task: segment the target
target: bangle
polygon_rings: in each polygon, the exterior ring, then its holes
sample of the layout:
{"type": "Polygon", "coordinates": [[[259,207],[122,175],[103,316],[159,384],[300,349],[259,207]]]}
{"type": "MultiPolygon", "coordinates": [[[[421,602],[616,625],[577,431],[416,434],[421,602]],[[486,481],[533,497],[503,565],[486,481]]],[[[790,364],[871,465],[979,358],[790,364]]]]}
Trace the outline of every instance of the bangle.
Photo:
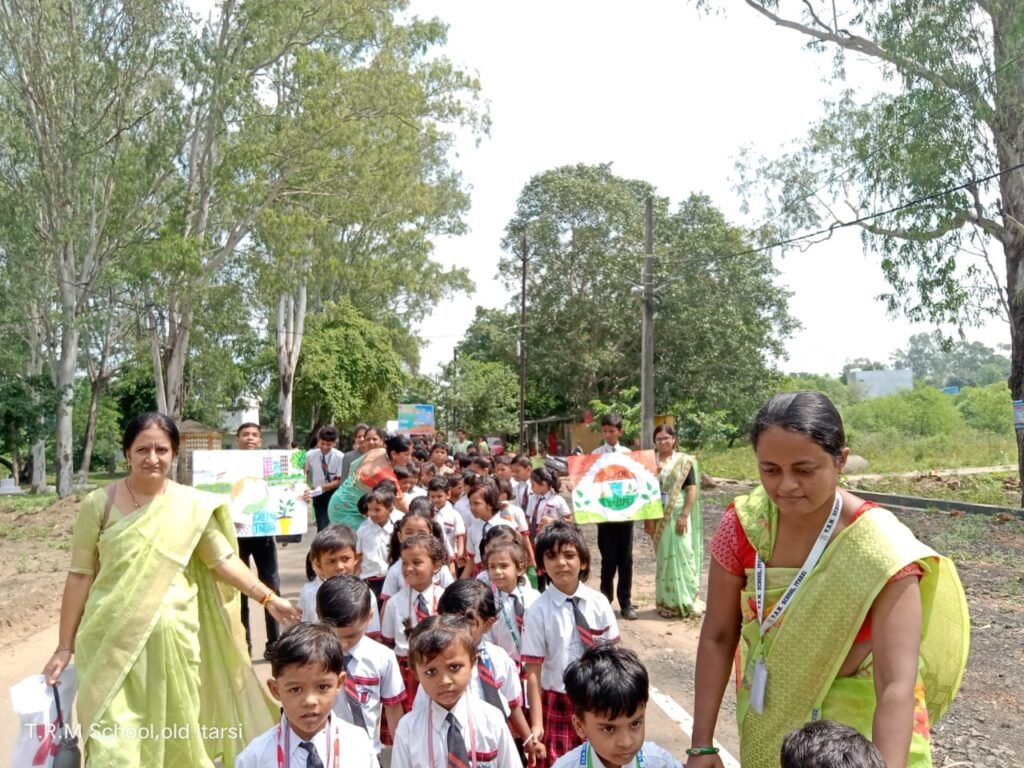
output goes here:
{"type": "Polygon", "coordinates": [[[264,598],[260,602],[261,606],[266,607],[269,602],[276,597],[276,596],[273,590],[268,590],[268,591],[264,598]]]}
{"type": "Polygon", "coordinates": [[[73,649],[69,647],[57,647],[55,651],[55,653],[62,652],[66,652],[73,653],[73,649]]]}
{"type": "Polygon", "coordinates": [[[685,750],[685,754],[688,756],[713,755],[719,754],[719,748],[712,746],[705,746],[703,747],[690,747],[685,750]]]}
{"type": "Polygon", "coordinates": [[[524,747],[528,744],[534,739],[534,735],[531,730],[530,735],[523,740],[522,745],[524,747]]]}

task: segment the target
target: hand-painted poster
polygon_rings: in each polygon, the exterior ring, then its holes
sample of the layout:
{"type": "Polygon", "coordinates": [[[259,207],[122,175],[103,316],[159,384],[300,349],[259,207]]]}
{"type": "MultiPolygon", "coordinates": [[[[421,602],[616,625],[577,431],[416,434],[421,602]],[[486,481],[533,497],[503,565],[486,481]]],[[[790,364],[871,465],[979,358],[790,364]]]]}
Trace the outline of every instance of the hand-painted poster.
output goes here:
{"type": "Polygon", "coordinates": [[[419,434],[426,435],[434,435],[434,406],[430,404],[398,404],[398,431],[405,434],[415,435],[419,434]]]}
{"type": "Polygon", "coordinates": [[[299,534],[306,532],[308,517],[308,504],[301,498],[307,487],[304,470],[305,451],[259,450],[198,450],[193,453],[193,486],[198,489],[227,496],[230,512],[238,537],[250,537],[299,534]]]}
{"type": "Polygon", "coordinates": [[[625,453],[592,454],[568,457],[569,475],[573,489],[571,497],[574,516],[577,523],[601,523],[660,518],[663,512],[654,452],[649,450],[625,453]]]}

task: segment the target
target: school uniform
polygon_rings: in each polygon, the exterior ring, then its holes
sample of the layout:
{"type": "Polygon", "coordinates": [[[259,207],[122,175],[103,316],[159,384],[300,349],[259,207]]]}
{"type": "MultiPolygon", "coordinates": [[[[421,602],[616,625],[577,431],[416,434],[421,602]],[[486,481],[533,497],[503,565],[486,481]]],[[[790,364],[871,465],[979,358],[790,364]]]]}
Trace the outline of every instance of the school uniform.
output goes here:
{"type": "Polygon", "coordinates": [[[418,686],[418,681],[408,660],[409,648],[406,632],[406,622],[410,629],[416,626],[423,617],[437,614],[437,603],[444,590],[436,584],[432,584],[426,591],[418,592],[406,585],[395,595],[386,602],[382,622],[382,642],[393,647],[402,673],[408,698],[406,703],[410,706],[418,686]]]}
{"type": "Polygon", "coordinates": [[[379,754],[381,747],[381,725],[385,721],[383,707],[401,704],[406,701],[407,695],[395,652],[364,635],[345,655],[345,690],[336,698],[333,710],[338,717],[365,732],[370,737],[375,754],[379,754]]]}
{"type": "Polygon", "coordinates": [[[407,502],[411,502],[414,498],[427,496],[427,490],[417,484],[411,490],[404,494],[407,502]]]}
{"type": "Polygon", "coordinates": [[[278,750],[282,750],[284,768],[308,768],[312,748],[325,768],[334,768],[343,764],[348,768],[380,768],[370,739],[364,731],[337,717],[331,715],[322,729],[306,743],[292,728],[283,715],[279,723],[251,741],[236,758],[234,768],[276,768],[280,766],[278,750]]]}
{"type": "MultiPolygon", "coordinates": [[[[624,611],[632,606],[631,595],[633,559],[632,559],[634,521],[600,523],[598,527],[598,547],[601,555],[600,590],[610,602],[615,595],[618,600],[620,611],[624,611]],[[615,578],[618,573],[618,585],[615,589],[615,578]]],[[[614,446],[604,443],[591,453],[597,455],[615,453],[630,453],[629,449],[619,443],[614,446]]]]}
{"type": "Polygon", "coordinates": [[[537,534],[541,527],[542,520],[546,517],[562,520],[566,520],[572,518],[572,512],[567,502],[553,490],[549,490],[546,494],[540,495],[531,493],[528,502],[528,506],[525,512],[529,528],[530,540],[535,542],[537,534]]]}
{"type": "Polygon", "coordinates": [[[461,515],[467,533],[475,518],[471,511],[468,495],[464,493],[460,498],[452,504],[456,512],[461,515]]]}
{"type": "Polygon", "coordinates": [[[505,502],[499,510],[498,515],[503,519],[508,521],[512,524],[516,531],[523,535],[528,535],[529,531],[528,523],[523,509],[517,505],[510,502],[505,502]]]}
{"type": "Polygon", "coordinates": [[[526,610],[536,602],[540,595],[524,578],[513,593],[506,593],[495,588],[494,592],[499,614],[488,632],[490,641],[505,650],[515,663],[521,667],[521,652],[526,610]]]}
{"type": "MultiPolygon", "coordinates": [[[[298,606],[302,613],[302,621],[309,623],[318,623],[320,619],[317,608],[316,598],[320,587],[325,581],[316,575],[313,580],[307,582],[300,590],[298,606]]],[[[366,631],[367,635],[376,638],[380,637],[380,620],[377,601],[371,590],[370,599],[371,616],[366,631]]]]}
{"type": "Polygon", "coordinates": [[[532,486],[530,480],[513,481],[513,493],[512,500],[518,506],[524,510],[526,510],[530,495],[532,494],[532,486]]]}
{"type": "MultiPolygon", "coordinates": [[[[389,567],[382,586],[381,595],[381,601],[385,602],[400,591],[405,584],[405,580],[402,571],[402,561],[398,560],[389,567]]],[[[434,575],[433,582],[443,589],[450,585],[455,580],[450,571],[447,567],[442,566],[434,575]]]]}
{"type": "Polygon", "coordinates": [[[441,768],[453,764],[449,759],[449,730],[455,727],[465,750],[466,763],[481,768],[521,768],[521,762],[506,722],[494,707],[483,705],[472,696],[464,694],[449,711],[433,701],[415,708],[401,720],[397,729],[390,768],[441,768]]]}
{"type": "Polygon", "coordinates": [[[467,552],[473,555],[473,560],[478,566],[482,565],[482,556],[481,547],[482,539],[490,529],[496,526],[504,526],[516,531],[514,523],[508,520],[503,518],[498,514],[494,514],[490,519],[486,521],[474,518],[473,524],[469,529],[467,535],[467,552]]]}
{"type": "Polygon", "coordinates": [[[573,708],[565,691],[563,673],[568,665],[581,657],[586,647],[593,644],[613,643],[619,641],[619,630],[613,613],[606,597],[580,582],[573,595],[567,595],[552,585],[526,610],[521,659],[523,664],[541,664],[540,681],[545,734],[544,741],[548,754],[549,764],[582,742],[571,723],[573,708]],[[578,609],[586,626],[578,623],[576,615],[578,609]]]}
{"type": "Polygon", "coordinates": [[[441,509],[432,508],[433,519],[438,522],[442,530],[444,536],[446,552],[450,562],[454,562],[457,551],[457,537],[466,535],[466,526],[462,515],[457,512],[449,501],[441,509]]]}
{"type": "MultiPolygon", "coordinates": [[[[512,710],[523,706],[523,695],[521,682],[516,664],[502,648],[484,639],[478,647],[478,659],[472,670],[470,682],[467,691],[481,702],[489,705],[501,712],[506,721],[511,715],[512,710]]],[[[415,697],[413,708],[425,706],[429,699],[424,689],[420,687],[415,697]]]]}
{"type": "Polygon", "coordinates": [[[394,529],[394,523],[390,517],[383,527],[369,518],[361,524],[356,533],[357,546],[356,551],[361,554],[360,569],[360,578],[367,582],[375,595],[380,595],[384,578],[389,567],[388,560],[389,547],[394,529]]]}
{"type": "MultiPolygon", "coordinates": [[[[306,452],[305,463],[305,469],[313,487],[320,487],[339,478],[341,474],[344,460],[344,455],[336,449],[332,449],[328,454],[324,454],[319,448],[314,448],[306,452]]],[[[337,487],[312,498],[318,533],[330,524],[328,513],[329,502],[337,487]]]]}
{"type": "MultiPolygon", "coordinates": [[[[669,752],[651,741],[644,741],[640,752],[634,762],[644,768],[682,768],[681,763],[669,752]]],[[[589,744],[585,743],[563,755],[550,768],[578,768],[582,766],[589,768],[607,768],[594,749],[588,749],[589,744]],[[586,748],[588,753],[584,754],[586,748]]]]}

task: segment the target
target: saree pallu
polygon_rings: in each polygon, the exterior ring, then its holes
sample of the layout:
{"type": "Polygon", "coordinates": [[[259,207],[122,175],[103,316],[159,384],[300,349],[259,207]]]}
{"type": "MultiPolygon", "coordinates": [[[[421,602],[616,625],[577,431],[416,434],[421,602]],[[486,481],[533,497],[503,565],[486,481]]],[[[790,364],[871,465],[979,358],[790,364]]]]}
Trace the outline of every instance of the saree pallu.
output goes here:
{"type": "MultiPolygon", "coordinates": [[[[238,590],[218,582],[194,550],[210,522],[236,548],[233,524],[220,498],[172,484],[167,492],[142,509],[116,521],[100,534],[98,548],[100,568],[92,585],[76,637],[76,660],[79,674],[78,713],[89,767],[211,766],[218,756],[229,766],[247,743],[275,723],[276,712],[250,665],[240,619],[238,590]]],[[[85,503],[104,504],[105,491],[96,491],[85,503]]]]}
{"type": "MultiPolygon", "coordinates": [[[[778,768],[782,740],[789,731],[818,716],[850,725],[870,739],[875,708],[875,694],[871,653],[851,677],[836,677],[878,594],[899,570],[917,561],[921,568],[922,632],[908,768],[931,767],[929,728],[945,712],[962,682],[969,645],[969,620],[965,596],[953,563],[925,546],[887,510],[870,508],[834,538],[781,617],[764,637],[767,684],[763,714],[756,713],[750,706],[751,683],[760,640],[752,573],[749,569],[741,600],[743,623],[739,657],[740,681],[736,700],[743,768],[778,768]]],[[[749,496],[737,499],[735,508],[748,539],[766,561],[770,557],[776,533],[777,511],[760,487],[749,496]]],[[[798,569],[768,568],[764,611],[766,616],[783,594],[798,569]]]]}
{"type": "Polygon", "coordinates": [[[396,501],[402,499],[402,492],[384,447],[370,450],[351,464],[348,476],[333,495],[328,508],[328,515],[331,524],[342,524],[356,531],[366,518],[359,513],[357,504],[360,498],[374,489],[384,479],[392,480],[397,488],[396,501]]]}
{"type": "Polygon", "coordinates": [[[687,533],[677,536],[675,529],[679,517],[686,505],[686,492],[682,485],[692,468],[699,489],[699,467],[695,457],[676,451],[659,470],[659,480],[665,507],[665,517],[655,522],[652,538],[656,553],[656,608],[685,615],[693,613],[699,590],[704,551],[703,522],[699,493],[691,511],[687,533]]]}

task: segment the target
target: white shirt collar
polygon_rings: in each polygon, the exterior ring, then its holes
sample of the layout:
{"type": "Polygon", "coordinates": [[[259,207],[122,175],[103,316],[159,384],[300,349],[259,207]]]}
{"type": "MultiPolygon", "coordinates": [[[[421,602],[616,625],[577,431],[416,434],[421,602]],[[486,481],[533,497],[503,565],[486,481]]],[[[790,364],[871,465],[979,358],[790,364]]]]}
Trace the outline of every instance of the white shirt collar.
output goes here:
{"type": "MultiPolygon", "coordinates": [[[[324,760],[328,753],[328,732],[332,723],[332,719],[329,715],[322,728],[308,740],[313,743],[321,759],[324,760]]],[[[300,747],[300,744],[306,740],[301,738],[287,720],[287,716],[282,716],[290,732],[289,739],[291,748],[289,758],[290,759],[296,755],[296,750],[301,750],[303,757],[309,753],[300,747]]]]}
{"type": "Polygon", "coordinates": [[[579,596],[580,589],[583,585],[581,580],[578,584],[576,591],[571,595],[566,594],[552,584],[548,584],[548,590],[552,591],[556,603],[560,606],[564,604],[569,598],[579,596]]]}
{"type": "MultiPolygon", "coordinates": [[[[446,727],[446,721],[449,711],[434,701],[430,699],[430,706],[432,711],[433,727],[434,731],[440,735],[446,727]]],[[[456,720],[461,724],[466,723],[468,719],[467,705],[467,694],[465,691],[450,711],[454,715],[456,720]]]]}

